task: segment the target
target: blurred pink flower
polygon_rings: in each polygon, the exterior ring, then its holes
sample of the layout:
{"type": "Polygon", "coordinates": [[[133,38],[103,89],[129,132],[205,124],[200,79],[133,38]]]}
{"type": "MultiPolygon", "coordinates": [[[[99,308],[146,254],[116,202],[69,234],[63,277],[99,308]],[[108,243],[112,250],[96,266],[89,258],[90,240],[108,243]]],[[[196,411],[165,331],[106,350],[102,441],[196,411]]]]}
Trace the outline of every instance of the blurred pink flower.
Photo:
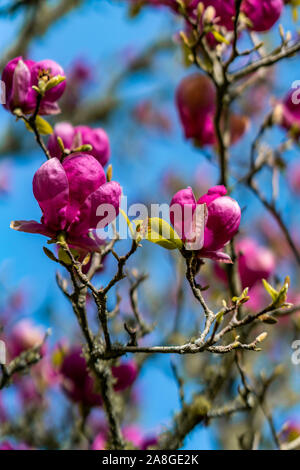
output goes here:
{"type": "Polygon", "coordinates": [[[14,444],[8,441],[4,441],[0,442],[0,450],[32,450],[27,445],[22,443],[14,444]]]}
{"type": "Polygon", "coordinates": [[[58,136],[62,139],[65,149],[71,151],[79,147],[79,146],[88,144],[92,146],[92,150],[84,153],[94,156],[102,166],[106,165],[110,156],[110,145],[108,136],[102,128],[93,129],[87,126],[81,126],[73,127],[69,122],[64,122],[57,124],[54,128],[54,132],[50,137],[48,143],[48,149],[52,157],[61,158],[61,150],[57,140],[58,136]]]}
{"type": "MultiPolygon", "coordinates": [[[[199,73],[195,73],[184,78],[180,83],[176,92],[176,104],[185,135],[187,139],[191,138],[195,139],[197,145],[204,146],[216,145],[217,141],[214,125],[214,117],[216,109],[216,90],[211,80],[207,77],[199,73]]],[[[235,114],[231,114],[230,120],[231,144],[235,144],[242,137],[249,127],[249,122],[248,118],[235,114]]]]}
{"type": "Polygon", "coordinates": [[[250,288],[263,279],[268,279],[274,272],[276,268],[276,260],[274,254],[266,247],[261,246],[253,239],[249,238],[245,238],[238,242],[236,248],[238,259],[239,271],[243,288],[249,287],[250,288]]]}
{"type": "MultiPolygon", "coordinates": [[[[81,403],[90,407],[102,405],[102,399],[100,394],[95,387],[95,381],[91,374],[88,371],[86,361],[82,355],[82,351],[80,347],[74,347],[68,351],[63,360],[60,370],[62,378],[62,385],[65,392],[72,401],[81,403]]],[[[137,367],[131,360],[130,362],[122,363],[118,366],[112,367],[112,373],[116,380],[114,387],[116,391],[121,391],[132,385],[137,377],[138,372],[137,367]]]]}
{"type": "Polygon", "coordinates": [[[300,86],[289,93],[283,101],[282,103],[277,105],[277,109],[279,110],[279,124],[285,129],[289,132],[298,140],[300,136],[300,86]]]}
{"type": "MultiPolygon", "coordinates": [[[[255,285],[263,279],[267,279],[274,273],[276,266],[276,259],[271,250],[266,247],[259,245],[256,240],[249,238],[244,238],[236,243],[236,252],[238,259],[238,267],[243,290],[247,287],[251,289],[255,285]]],[[[224,270],[216,264],[215,267],[215,271],[219,278],[226,282],[227,277],[224,270]]]]}
{"type": "MultiPolygon", "coordinates": [[[[142,430],[138,426],[132,425],[127,425],[122,430],[123,436],[125,440],[133,444],[136,448],[141,450],[145,450],[151,446],[155,446],[157,443],[157,438],[154,436],[144,436],[142,430]]],[[[99,432],[95,438],[90,449],[95,450],[105,450],[108,437],[107,431],[103,430],[103,431],[99,432]]]]}
{"type": "Polygon", "coordinates": [[[241,9],[250,20],[252,25],[249,28],[255,31],[262,32],[270,30],[278,20],[280,17],[284,7],[283,0],[243,0],[241,9]]]}
{"type": "MultiPolygon", "coordinates": [[[[17,323],[12,329],[7,339],[7,345],[10,357],[12,359],[20,354],[26,350],[42,344],[44,339],[45,331],[40,327],[36,325],[29,319],[23,319],[17,323]]],[[[45,353],[45,345],[43,349],[45,353]]]]}

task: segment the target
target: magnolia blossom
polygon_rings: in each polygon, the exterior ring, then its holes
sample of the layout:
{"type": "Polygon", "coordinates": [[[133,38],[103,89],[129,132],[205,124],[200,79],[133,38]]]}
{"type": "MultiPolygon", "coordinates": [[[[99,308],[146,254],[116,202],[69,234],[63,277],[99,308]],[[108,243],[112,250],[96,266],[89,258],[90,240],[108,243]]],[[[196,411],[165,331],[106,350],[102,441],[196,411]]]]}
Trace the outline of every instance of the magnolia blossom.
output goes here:
{"type": "Polygon", "coordinates": [[[88,252],[98,251],[100,241],[96,235],[95,230],[105,227],[114,220],[119,211],[121,188],[117,181],[106,182],[106,175],[100,163],[91,155],[78,153],[64,159],[62,164],[57,158],[53,158],[44,163],[35,174],[33,180],[33,193],[38,202],[43,213],[41,223],[34,221],[16,221],[11,224],[12,229],[29,233],[38,233],[57,241],[57,237],[62,234],[72,248],[88,252]]]}
{"type": "MultiPolygon", "coordinates": [[[[33,113],[36,107],[38,93],[31,87],[38,86],[40,80],[46,83],[52,78],[56,76],[60,76],[64,77],[64,72],[60,65],[51,60],[44,60],[39,62],[35,62],[31,60],[25,60],[20,56],[10,61],[3,70],[2,79],[5,85],[6,93],[6,101],[3,107],[12,112],[18,108],[25,114],[29,114],[33,113]]],[[[67,83],[63,81],[45,92],[40,104],[39,113],[45,115],[56,114],[61,112],[57,102],[62,95],[67,83]]]]}
{"type": "MultiPolygon", "coordinates": [[[[60,370],[62,378],[62,386],[64,391],[71,400],[75,402],[79,402],[90,407],[102,405],[102,399],[98,390],[96,390],[96,384],[94,379],[87,369],[87,364],[85,359],[82,355],[82,351],[80,347],[74,347],[68,351],[63,360],[60,370]]],[[[132,361],[124,363],[122,363],[118,366],[112,367],[112,374],[116,380],[114,387],[117,392],[125,389],[133,384],[137,376],[138,371],[136,364],[132,361]]]]}
{"type": "Polygon", "coordinates": [[[41,327],[37,326],[29,319],[23,319],[16,324],[12,329],[9,335],[7,342],[10,356],[12,359],[20,354],[26,350],[42,344],[44,339],[45,333],[41,327]]]}
{"type": "Polygon", "coordinates": [[[18,444],[12,444],[11,442],[7,441],[4,441],[0,442],[0,450],[31,450],[27,445],[22,443],[18,444]]]}
{"type": "Polygon", "coordinates": [[[241,9],[249,19],[251,22],[250,30],[251,29],[255,31],[262,32],[270,30],[279,19],[283,10],[284,6],[283,0],[243,0],[242,4],[241,9]]]}
{"type": "Polygon", "coordinates": [[[51,156],[60,159],[61,155],[61,151],[57,139],[59,136],[62,140],[65,148],[70,151],[75,149],[82,145],[90,144],[93,150],[85,152],[95,157],[103,167],[108,162],[110,155],[110,146],[109,139],[105,131],[101,128],[93,129],[87,126],[81,126],[73,127],[70,123],[64,122],[58,124],[54,128],[54,132],[50,137],[48,143],[48,149],[51,156]]]}
{"type": "MultiPolygon", "coordinates": [[[[274,273],[276,266],[276,260],[274,255],[271,250],[266,247],[259,245],[256,240],[249,238],[245,238],[236,243],[236,251],[238,259],[238,269],[243,289],[247,287],[251,289],[251,288],[259,283],[263,279],[267,279],[274,273]]],[[[225,272],[216,264],[216,273],[221,279],[226,280],[225,272]]]]}
{"type": "Polygon", "coordinates": [[[255,284],[263,279],[268,279],[275,270],[276,266],[276,260],[274,254],[267,247],[261,246],[253,239],[245,238],[238,243],[236,248],[238,255],[238,261],[239,271],[243,288],[247,287],[251,288],[255,284]]]}
{"type": "MultiPolygon", "coordinates": [[[[154,436],[144,436],[140,428],[134,425],[130,425],[126,426],[122,429],[122,433],[125,440],[134,445],[137,449],[142,450],[146,450],[150,447],[157,445],[157,438],[154,436]]],[[[105,429],[98,433],[93,442],[91,448],[93,450],[105,450],[108,438],[108,434],[105,429]]]]}
{"type": "Polygon", "coordinates": [[[241,211],[237,202],[230,197],[226,196],[227,191],[224,186],[215,186],[197,201],[191,188],[189,187],[176,193],[173,198],[170,205],[170,219],[177,233],[185,244],[188,249],[194,244],[196,238],[196,250],[199,258],[210,258],[220,262],[231,263],[231,257],[222,251],[225,246],[234,236],[237,232],[239,228],[241,217],[241,211]]]}
{"type": "Polygon", "coordinates": [[[300,87],[290,92],[283,101],[276,106],[274,113],[275,113],[275,117],[278,122],[285,130],[289,131],[294,138],[299,139],[300,135],[300,87]]]}
{"type": "MultiPolygon", "coordinates": [[[[217,143],[214,122],[214,118],[216,110],[216,90],[211,80],[203,74],[195,73],[184,78],[178,86],[176,94],[176,103],[182,125],[187,139],[191,138],[195,139],[196,143],[201,146],[214,145],[217,143]]],[[[249,121],[246,117],[235,114],[231,114],[230,119],[231,145],[236,143],[244,134],[247,130],[249,125],[249,121]]]]}

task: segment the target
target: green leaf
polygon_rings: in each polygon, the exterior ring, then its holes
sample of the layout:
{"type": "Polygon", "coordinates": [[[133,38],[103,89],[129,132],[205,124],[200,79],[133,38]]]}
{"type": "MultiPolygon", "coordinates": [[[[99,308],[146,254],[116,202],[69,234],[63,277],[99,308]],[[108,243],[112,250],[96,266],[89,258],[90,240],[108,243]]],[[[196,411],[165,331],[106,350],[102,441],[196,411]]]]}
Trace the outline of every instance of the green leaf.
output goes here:
{"type": "Polygon", "coordinates": [[[267,292],[271,297],[273,302],[276,301],[276,300],[278,296],[278,291],[276,291],[264,278],[262,281],[265,289],[267,292]]]}
{"type": "Polygon", "coordinates": [[[183,246],[183,242],[173,228],[167,222],[160,218],[155,217],[144,220],[135,220],[134,222],[137,228],[137,232],[140,232],[141,239],[145,239],[162,247],[169,250],[179,249],[180,250],[183,246]]]}
{"type": "Polygon", "coordinates": [[[290,278],[287,276],[285,279],[284,283],[280,290],[278,291],[271,286],[267,281],[263,279],[263,284],[265,288],[265,289],[269,294],[271,296],[272,302],[272,307],[277,308],[284,307],[288,305],[286,302],[287,298],[287,295],[290,283],[290,278]]]}
{"type": "Polygon", "coordinates": [[[250,297],[248,295],[248,288],[245,288],[241,295],[242,296],[237,297],[233,297],[232,300],[235,304],[240,305],[245,303],[249,301],[250,297]]]}
{"type": "Polygon", "coordinates": [[[46,91],[47,91],[58,85],[67,79],[65,78],[67,77],[58,75],[53,77],[46,83],[45,90],[46,91]]]}
{"type": "Polygon", "coordinates": [[[53,133],[53,129],[51,125],[44,119],[41,116],[37,116],[35,121],[38,132],[42,135],[49,135],[53,133]]]}
{"type": "Polygon", "coordinates": [[[226,43],[224,44],[230,45],[230,42],[221,34],[217,31],[216,30],[212,30],[211,32],[217,41],[221,43],[226,43]]]}
{"type": "Polygon", "coordinates": [[[43,247],[43,250],[47,257],[53,261],[57,262],[57,260],[55,256],[52,251],[45,247],[43,247]]]}
{"type": "MultiPolygon", "coordinates": [[[[35,120],[35,124],[38,132],[39,132],[40,135],[49,135],[53,133],[53,129],[51,125],[44,119],[40,116],[38,115],[35,120]]],[[[31,132],[33,132],[33,130],[30,124],[26,122],[25,121],[26,128],[31,132]]]]}

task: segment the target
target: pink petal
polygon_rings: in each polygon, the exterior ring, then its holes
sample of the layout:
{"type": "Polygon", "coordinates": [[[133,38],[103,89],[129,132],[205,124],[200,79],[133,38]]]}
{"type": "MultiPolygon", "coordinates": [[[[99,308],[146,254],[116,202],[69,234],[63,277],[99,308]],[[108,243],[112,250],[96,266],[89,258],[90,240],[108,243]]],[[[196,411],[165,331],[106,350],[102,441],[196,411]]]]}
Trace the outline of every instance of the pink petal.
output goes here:
{"type": "MultiPolygon", "coordinates": [[[[37,85],[38,81],[39,73],[44,72],[49,73],[50,77],[59,76],[65,76],[64,71],[60,65],[55,62],[51,60],[47,59],[36,63],[31,70],[31,79],[33,85],[37,85]]],[[[46,92],[44,100],[47,102],[54,102],[58,100],[62,95],[65,89],[66,85],[66,81],[64,81],[59,84],[46,92]]]]}
{"type": "Polygon", "coordinates": [[[53,158],[43,164],[34,175],[33,182],[33,189],[34,195],[38,202],[43,212],[43,223],[51,230],[57,231],[65,229],[66,221],[66,211],[69,200],[69,186],[67,177],[63,167],[57,158],[53,158]]]}
{"type": "Polygon", "coordinates": [[[180,238],[183,240],[185,240],[187,236],[192,230],[192,224],[193,216],[196,206],[196,201],[191,187],[189,187],[176,193],[173,197],[171,201],[170,208],[170,218],[171,222],[180,238]]]}
{"type": "Polygon", "coordinates": [[[72,222],[79,209],[89,195],[93,193],[106,182],[106,176],[102,167],[96,159],[92,155],[77,153],[65,159],[62,164],[69,183],[69,205],[67,214],[68,222],[72,222]]]}
{"type": "Polygon", "coordinates": [[[90,128],[87,126],[77,126],[75,129],[76,132],[80,134],[81,138],[82,144],[88,144],[92,145],[93,149],[88,153],[93,156],[98,160],[100,164],[104,166],[108,162],[110,154],[110,146],[109,139],[106,133],[103,129],[99,128],[95,129],[90,128]]]}
{"type": "Polygon", "coordinates": [[[59,137],[62,139],[65,149],[71,150],[75,131],[73,127],[70,123],[66,122],[63,122],[56,124],[54,128],[54,133],[50,137],[48,141],[48,145],[47,146],[50,153],[51,157],[55,157],[59,159],[61,158],[61,150],[58,143],[57,138],[59,137]]]}
{"type": "Polygon", "coordinates": [[[39,112],[40,115],[56,115],[60,113],[61,111],[60,107],[59,106],[56,102],[44,101],[42,101],[39,112]]]}
{"type": "Polygon", "coordinates": [[[185,248],[188,250],[201,250],[204,244],[205,228],[208,216],[208,213],[206,204],[198,204],[194,212],[192,224],[192,228],[191,232],[187,234],[187,238],[185,242],[185,248]]]}
{"type": "Polygon", "coordinates": [[[207,258],[211,259],[215,261],[221,262],[227,264],[232,264],[232,260],[231,260],[230,256],[225,253],[221,251],[210,251],[202,250],[198,252],[198,257],[202,259],[203,258],[207,258]]]}
{"type": "Polygon", "coordinates": [[[208,205],[216,199],[227,194],[227,189],[222,185],[218,185],[220,186],[215,186],[209,189],[207,193],[200,198],[197,202],[197,204],[204,204],[204,203],[208,205]]]}
{"type": "Polygon", "coordinates": [[[35,233],[44,235],[50,238],[52,238],[55,234],[44,225],[32,220],[30,221],[18,220],[20,221],[15,221],[11,222],[10,227],[11,228],[17,231],[20,231],[28,233],[35,233]]]}
{"type": "Polygon", "coordinates": [[[216,199],[208,205],[208,218],[205,230],[205,239],[204,248],[209,251],[217,251],[223,248],[233,237],[237,232],[239,228],[241,217],[241,211],[237,202],[231,198],[226,196],[224,196],[216,199]]]}
{"type": "Polygon", "coordinates": [[[112,182],[106,183],[99,188],[87,198],[81,208],[76,218],[69,229],[70,236],[83,234],[87,233],[90,229],[103,228],[105,227],[115,219],[119,212],[120,201],[122,190],[120,186],[117,182],[111,181],[112,182]]]}
{"type": "Polygon", "coordinates": [[[15,68],[13,76],[12,91],[12,102],[14,107],[22,106],[26,101],[27,96],[28,92],[31,88],[31,76],[30,71],[26,64],[21,60],[20,60],[15,68]]]}

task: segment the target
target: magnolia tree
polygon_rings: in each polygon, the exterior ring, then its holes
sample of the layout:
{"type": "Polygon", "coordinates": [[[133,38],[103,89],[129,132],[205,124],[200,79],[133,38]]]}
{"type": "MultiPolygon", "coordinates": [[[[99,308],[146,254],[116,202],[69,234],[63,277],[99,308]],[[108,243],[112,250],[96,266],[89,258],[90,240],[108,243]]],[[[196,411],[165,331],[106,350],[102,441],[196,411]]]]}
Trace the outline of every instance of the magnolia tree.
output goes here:
{"type": "MultiPolygon", "coordinates": [[[[297,154],[300,134],[300,82],[289,83],[281,97],[273,97],[276,80],[273,70],[288,71],[289,61],[297,67],[300,43],[296,29],[287,32],[282,24],[296,22],[298,0],[132,0],[127,6],[133,18],[148,9],[171,17],[173,30],[169,37],[160,38],[146,50],[132,55],[101,98],[84,99],[83,92],[93,73],[85,61],[76,62],[66,74],[64,65],[45,58],[36,62],[30,58],[30,45],[38,35],[44,34],[55,22],[83,2],[62,0],[57,2],[10,1],[0,14],[23,16],[24,24],[19,35],[1,59],[3,107],[17,123],[7,131],[1,143],[1,154],[17,154],[35,145],[40,157],[32,178],[33,195],[40,208],[41,220],[13,220],[11,228],[20,232],[19,241],[33,233],[44,236],[43,248],[50,269],[56,266],[57,296],[63,295],[74,313],[68,333],[57,339],[31,317],[22,315],[26,301],[22,287],[10,288],[4,283],[2,289],[1,331],[0,422],[1,449],[182,449],[193,429],[205,426],[221,448],[260,449],[266,448],[293,449],[300,448],[300,422],[297,418],[297,392],[294,386],[299,358],[300,335],[298,278],[300,261],[300,241],[290,208],[282,206],[282,197],[291,202],[300,194],[300,168],[297,162],[290,165],[285,155],[297,154]],[[110,149],[115,137],[106,120],[106,131],[100,126],[103,119],[121,112],[122,101],[118,88],[122,81],[140,71],[151,73],[151,66],[163,49],[168,61],[186,69],[183,80],[175,78],[176,88],[169,115],[156,100],[138,100],[126,109],[125,130],[129,120],[135,120],[139,135],[147,129],[169,135],[174,108],[189,150],[192,145],[200,161],[207,160],[205,169],[187,179],[181,172],[169,171],[157,182],[157,192],[150,187],[146,202],[137,195],[124,207],[126,176],[113,180],[114,156],[110,149]],[[145,432],[137,416],[145,404],[137,389],[141,374],[155,355],[158,368],[168,354],[181,405],[170,419],[159,423],[153,433],[145,432]],[[163,289],[147,276],[147,262],[151,266],[153,256],[164,271],[164,262],[172,265],[163,275],[163,289]],[[5,403],[10,390],[14,390],[14,414],[5,403]],[[49,418],[58,405],[63,417],[49,418]]],[[[8,192],[4,167],[0,192],[8,192]]],[[[144,178],[139,167],[132,166],[136,179],[144,178]]],[[[152,165],[144,165],[143,174],[151,174],[152,165]]],[[[41,250],[41,241],[36,237],[35,251],[41,250]]],[[[48,323],[55,330],[55,312],[48,323]]],[[[130,137],[133,148],[136,135],[130,137]]],[[[204,448],[200,439],[197,448],[204,448]]]]}

